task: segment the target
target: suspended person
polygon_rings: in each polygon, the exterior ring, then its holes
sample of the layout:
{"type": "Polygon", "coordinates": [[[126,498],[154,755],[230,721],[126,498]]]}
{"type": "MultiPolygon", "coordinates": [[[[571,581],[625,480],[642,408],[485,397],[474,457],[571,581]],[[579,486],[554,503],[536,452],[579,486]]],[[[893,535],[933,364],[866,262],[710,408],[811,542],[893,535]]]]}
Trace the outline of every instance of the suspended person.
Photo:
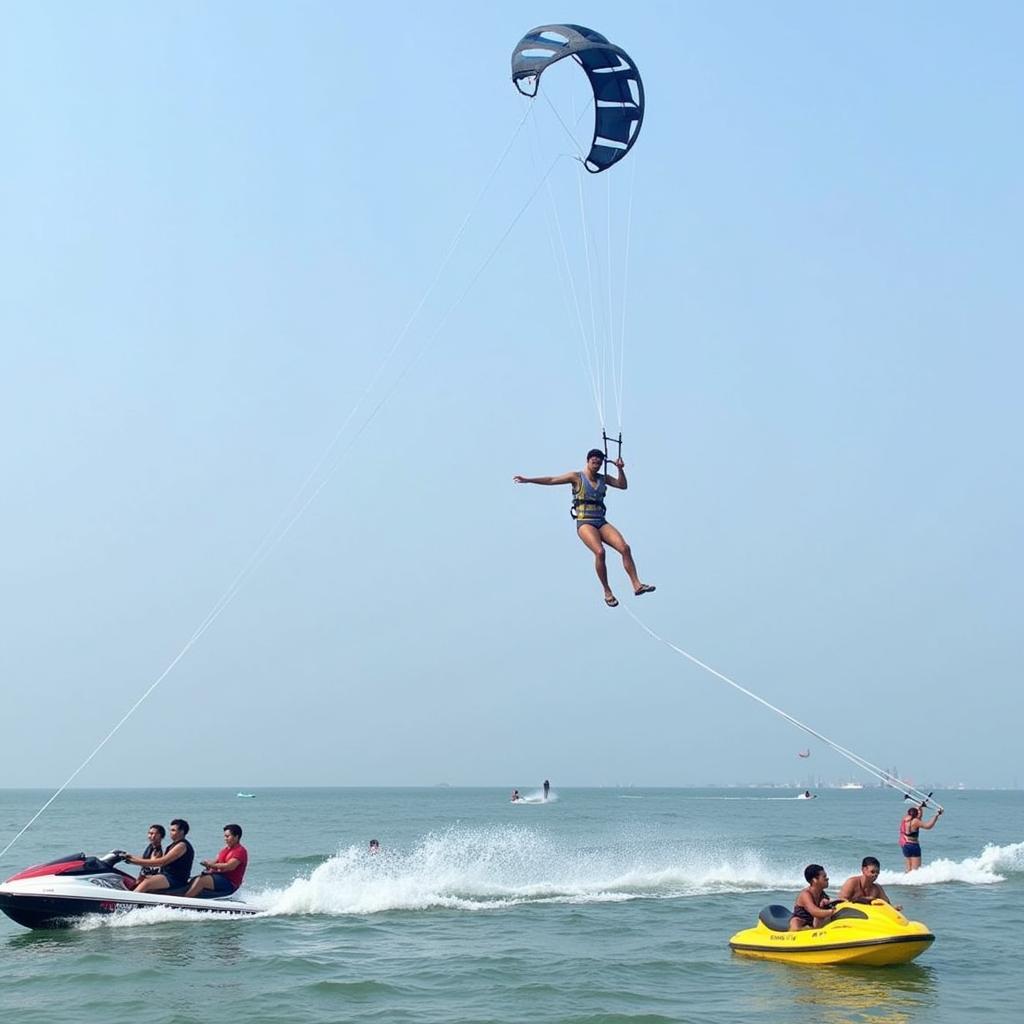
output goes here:
{"type": "Polygon", "coordinates": [[[921,829],[929,830],[933,828],[942,814],[944,809],[939,808],[931,820],[926,822],[923,818],[922,811],[926,805],[925,801],[916,807],[911,807],[901,821],[899,835],[899,842],[906,864],[905,871],[909,873],[920,868],[922,856],[919,840],[919,833],[921,829]]]}
{"type": "Polygon", "coordinates": [[[641,582],[629,546],[619,531],[606,520],[605,494],[608,486],[622,490],[628,486],[621,457],[614,460],[618,477],[612,478],[601,472],[605,461],[604,451],[594,448],[587,453],[585,470],[571,471],[557,476],[537,477],[514,476],[514,482],[544,485],[571,485],[573,489],[573,503],[572,510],[579,538],[594,554],[596,572],[603,589],[605,604],[615,608],[619,603],[608,584],[604,544],[609,545],[622,556],[623,566],[632,584],[636,596],[655,591],[655,586],[641,582]]]}

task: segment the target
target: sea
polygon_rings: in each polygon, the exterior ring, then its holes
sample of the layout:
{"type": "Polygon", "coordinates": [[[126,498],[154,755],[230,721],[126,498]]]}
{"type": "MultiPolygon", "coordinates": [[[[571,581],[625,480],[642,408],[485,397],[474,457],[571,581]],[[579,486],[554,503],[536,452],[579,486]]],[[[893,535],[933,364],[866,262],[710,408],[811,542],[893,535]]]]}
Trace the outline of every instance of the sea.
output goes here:
{"type": "MultiPolygon", "coordinates": [[[[241,895],[263,913],[238,919],[157,909],[94,918],[60,931],[29,931],[0,918],[0,1020],[28,1024],[183,1024],[187,1022],[437,1024],[456,1022],[554,1024],[709,1022],[1016,1024],[1022,1019],[1024,932],[1024,794],[1016,790],[936,792],[947,811],[935,829],[923,834],[924,867],[907,877],[896,841],[904,800],[893,789],[819,790],[814,800],[798,799],[797,789],[717,789],[561,788],[554,779],[550,800],[543,803],[538,787],[519,786],[527,801],[510,803],[510,788],[259,789],[242,798],[236,789],[69,789],[0,862],[2,876],[67,853],[144,848],[148,824],[186,817],[199,858],[216,854],[227,822],[241,824],[251,861],[241,895]],[[911,918],[926,923],[938,938],[910,965],[881,968],[795,966],[744,959],[729,951],[729,936],[753,924],[765,903],[792,903],[809,861],[825,865],[835,890],[868,853],[882,860],[881,882],[911,918]],[[367,853],[375,837],[383,852],[367,853]]],[[[5,845],[50,795],[42,791],[0,790],[0,844],[5,845]]]]}

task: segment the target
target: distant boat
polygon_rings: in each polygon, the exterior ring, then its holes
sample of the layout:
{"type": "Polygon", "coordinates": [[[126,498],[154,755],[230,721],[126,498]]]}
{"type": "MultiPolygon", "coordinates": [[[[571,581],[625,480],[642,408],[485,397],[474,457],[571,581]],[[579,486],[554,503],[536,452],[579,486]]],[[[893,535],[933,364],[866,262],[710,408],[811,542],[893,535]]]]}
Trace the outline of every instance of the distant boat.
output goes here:
{"type": "Polygon", "coordinates": [[[864,788],[861,783],[850,781],[852,782],[846,782],[841,784],[840,788],[846,790],[860,790],[864,788]]]}
{"type": "Polygon", "coordinates": [[[255,793],[243,792],[240,791],[235,795],[239,798],[255,798],[255,793]]]}

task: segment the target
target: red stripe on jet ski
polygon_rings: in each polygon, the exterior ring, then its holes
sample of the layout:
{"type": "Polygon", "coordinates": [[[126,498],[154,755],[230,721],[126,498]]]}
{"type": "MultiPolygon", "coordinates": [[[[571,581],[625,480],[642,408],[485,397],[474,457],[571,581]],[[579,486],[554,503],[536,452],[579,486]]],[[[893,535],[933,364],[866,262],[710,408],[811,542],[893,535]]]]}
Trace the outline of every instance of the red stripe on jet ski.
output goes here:
{"type": "Polygon", "coordinates": [[[52,864],[38,865],[28,868],[23,871],[8,878],[7,882],[46,875],[57,875],[68,869],[79,868],[84,864],[83,859],[52,864]]]}

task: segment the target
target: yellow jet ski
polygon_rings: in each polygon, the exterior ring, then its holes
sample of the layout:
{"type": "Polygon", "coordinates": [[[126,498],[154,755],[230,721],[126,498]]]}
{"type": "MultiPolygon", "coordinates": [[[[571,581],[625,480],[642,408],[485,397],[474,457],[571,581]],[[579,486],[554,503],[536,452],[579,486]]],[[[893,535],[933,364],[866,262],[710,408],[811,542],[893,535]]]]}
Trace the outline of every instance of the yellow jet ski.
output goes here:
{"type": "Polygon", "coordinates": [[[832,919],[822,927],[788,931],[792,911],[779,905],[766,906],[761,912],[757,926],[736,933],[730,940],[730,946],[737,954],[763,959],[815,965],[853,964],[875,966],[906,963],[914,959],[932,943],[935,937],[924,924],[909,920],[885,901],[875,899],[870,905],[839,901],[832,919]]]}

